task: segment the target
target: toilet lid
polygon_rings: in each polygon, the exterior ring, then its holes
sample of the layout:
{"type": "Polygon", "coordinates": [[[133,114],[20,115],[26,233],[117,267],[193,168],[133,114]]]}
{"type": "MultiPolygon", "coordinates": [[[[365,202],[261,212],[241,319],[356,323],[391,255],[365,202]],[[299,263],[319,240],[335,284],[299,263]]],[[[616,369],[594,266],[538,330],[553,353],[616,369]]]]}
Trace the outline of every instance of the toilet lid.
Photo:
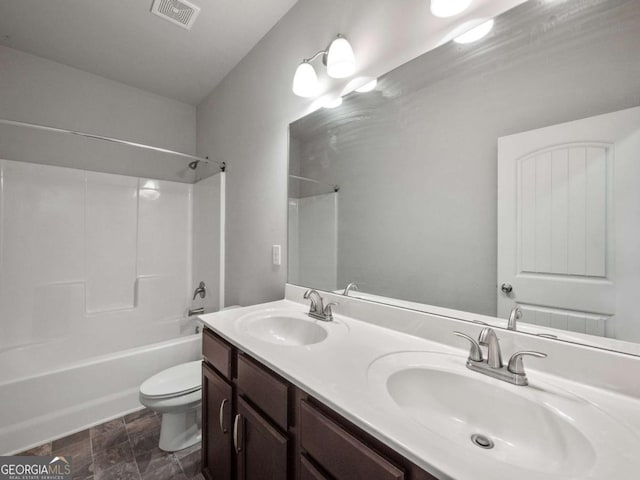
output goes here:
{"type": "Polygon", "coordinates": [[[185,363],[166,369],[148,379],[140,386],[140,394],[150,397],[173,396],[192,392],[201,388],[201,360],[185,363]]]}

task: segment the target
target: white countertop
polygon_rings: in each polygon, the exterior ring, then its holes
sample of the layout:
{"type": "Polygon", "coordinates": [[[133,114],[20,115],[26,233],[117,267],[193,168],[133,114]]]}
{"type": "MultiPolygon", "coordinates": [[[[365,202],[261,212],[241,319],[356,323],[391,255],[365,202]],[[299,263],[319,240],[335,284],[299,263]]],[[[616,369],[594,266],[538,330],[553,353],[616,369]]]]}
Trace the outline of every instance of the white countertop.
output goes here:
{"type": "MultiPolygon", "coordinates": [[[[382,327],[334,313],[334,322],[319,322],[329,332],[326,341],[306,346],[290,346],[273,344],[255,337],[242,326],[242,318],[251,313],[283,310],[306,314],[308,306],[288,300],[274,302],[199,316],[207,326],[232,344],[261,362],[298,387],[319,400],[428,472],[441,479],[474,480],[478,478],[496,480],[581,479],[624,480],[637,478],[640,467],[636,445],[640,445],[640,401],[636,398],[568,380],[527,367],[530,387],[517,387],[502,382],[501,386],[522,394],[542,397],[553,387],[554,392],[566,392],[566,398],[557,399],[567,405],[572,417],[568,421],[574,422],[580,429],[599,437],[593,460],[599,468],[578,473],[545,474],[543,470],[524,470],[496,460],[471,443],[455,443],[419,424],[396,405],[379,385],[371,380],[371,366],[379,359],[400,352],[433,352],[448,354],[464,365],[468,351],[382,327]],[[618,436],[599,435],[602,419],[608,419],[616,425],[618,436]]],[[[545,442],[544,438],[531,438],[532,443],[545,442]]],[[[498,382],[486,377],[487,382],[498,382]]]]}

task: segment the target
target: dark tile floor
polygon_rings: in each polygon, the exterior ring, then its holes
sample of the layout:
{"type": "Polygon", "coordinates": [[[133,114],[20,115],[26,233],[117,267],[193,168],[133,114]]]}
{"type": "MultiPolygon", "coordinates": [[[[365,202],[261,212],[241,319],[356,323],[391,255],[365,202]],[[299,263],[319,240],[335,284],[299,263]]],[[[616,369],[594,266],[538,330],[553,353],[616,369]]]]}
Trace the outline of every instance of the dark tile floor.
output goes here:
{"type": "Polygon", "coordinates": [[[43,445],[22,453],[20,455],[51,455],[72,456],[73,479],[91,480],[203,480],[200,470],[201,455],[200,444],[178,452],[171,453],[162,451],[158,447],[161,417],[149,409],[142,410],[43,445]]]}

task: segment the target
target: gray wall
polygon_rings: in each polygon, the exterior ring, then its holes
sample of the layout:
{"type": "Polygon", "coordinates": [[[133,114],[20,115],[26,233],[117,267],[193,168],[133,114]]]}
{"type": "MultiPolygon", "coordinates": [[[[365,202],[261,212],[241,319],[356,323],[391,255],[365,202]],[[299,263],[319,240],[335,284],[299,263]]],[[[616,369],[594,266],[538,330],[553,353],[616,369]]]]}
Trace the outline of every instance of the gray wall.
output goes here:
{"type": "MultiPolygon", "coordinates": [[[[196,107],[150,93],[45,59],[5,47],[0,47],[0,118],[43,124],[93,133],[195,154],[196,142],[196,107]]],[[[188,161],[163,154],[149,154],[133,148],[56,134],[36,132],[19,128],[0,125],[0,156],[6,159],[48,164],[135,176],[190,182],[194,181],[194,174],[185,167],[188,161]]]]}
{"type": "Polygon", "coordinates": [[[492,36],[474,46],[446,45],[424,55],[384,76],[376,92],[350,95],[339,109],[318,111],[293,124],[291,135],[298,145],[299,172],[304,176],[340,185],[338,278],[339,288],[354,280],[365,292],[496,316],[497,218],[497,139],[501,136],[640,105],[640,1],[611,0],[604,3],[575,1],[543,9],[531,1],[499,17],[492,36]]]}
{"type": "MultiPolygon", "coordinates": [[[[228,162],[227,209],[227,304],[250,304],[282,298],[286,279],[286,263],[278,267],[271,266],[271,244],[286,245],[287,201],[287,164],[288,124],[312,110],[313,101],[296,97],[291,91],[292,77],[300,60],[323,48],[339,32],[347,35],[356,53],[359,74],[378,76],[438,45],[449,32],[447,21],[435,19],[429,12],[429,2],[422,0],[300,0],[240,63],[198,108],[198,151],[228,162]]],[[[494,15],[523,0],[496,0],[480,5],[476,2],[461,20],[494,15]]],[[[346,83],[333,82],[330,88],[323,77],[325,88],[341,90],[346,83]]]]}

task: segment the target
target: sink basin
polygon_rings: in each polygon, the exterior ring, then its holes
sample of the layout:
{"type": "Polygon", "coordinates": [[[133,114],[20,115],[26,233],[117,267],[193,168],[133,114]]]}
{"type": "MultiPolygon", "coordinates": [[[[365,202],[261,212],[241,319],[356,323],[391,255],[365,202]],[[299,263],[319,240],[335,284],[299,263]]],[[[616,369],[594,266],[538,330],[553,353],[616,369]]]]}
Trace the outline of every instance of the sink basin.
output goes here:
{"type": "Polygon", "coordinates": [[[448,450],[459,452],[459,457],[472,462],[488,461],[492,464],[500,463],[509,475],[528,472],[536,478],[615,478],[616,463],[605,461],[602,453],[609,451],[619,452],[619,445],[625,445],[625,449],[639,447],[638,438],[623,425],[588,401],[553,384],[534,379],[528,387],[515,386],[466,369],[466,356],[437,352],[399,352],[376,359],[368,368],[368,382],[373,394],[382,399],[390,415],[401,415],[404,430],[411,430],[417,445],[423,444],[426,434],[448,450]]]}
{"type": "Polygon", "coordinates": [[[311,320],[308,316],[295,312],[267,311],[248,315],[239,319],[239,328],[247,334],[260,340],[274,344],[286,346],[303,346],[316,344],[325,340],[328,335],[327,329],[320,325],[319,321],[311,320]]]}
{"type": "Polygon", "coordinates": [[[428,368],[409,368],[392,374],[387,380],[387,388],[395,403],[419,423],[455,441],[493,450],[490,454],[498,460],[543,473],[559,473],[576,474],[588,467],[594,453],[587,439],[570,423],[556,412],[508,389],[500,388],[493,382],[487,382],[465,375],[428,368]]]}

